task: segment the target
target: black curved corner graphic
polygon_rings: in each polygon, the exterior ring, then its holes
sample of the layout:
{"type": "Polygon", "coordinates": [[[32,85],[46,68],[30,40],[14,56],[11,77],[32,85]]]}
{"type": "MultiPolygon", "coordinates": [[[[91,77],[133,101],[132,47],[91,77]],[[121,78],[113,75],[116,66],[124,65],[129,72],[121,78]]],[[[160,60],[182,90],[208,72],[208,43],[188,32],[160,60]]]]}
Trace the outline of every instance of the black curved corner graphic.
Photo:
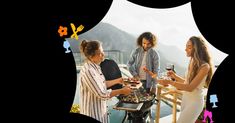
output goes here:
{"type": "Polygon", "coordinates": [[[229,82],[232,80],[229,80],[232,75],[227,72],[232,68],[230,68],[232,65],[231,61],[232,61],[231,57],[227,57],[221,64],[216,71],[212,79],[210,86],[209,85],[206,101],[206,109],[209,111],[213,113],[213,120],[219,123],[222,123],[229,119],[229,117],[226,112],[227,111],[231,108],[228,107],[230,107],[225,100],[229,101],[231,93],[230,95],[229,91],[230,92],[228,89],[227,82],[229,82]],[[212,95],[215,96],[216,100],[212,100],[212,95]],[[217,101],[214,103],[213,105],[213,101],[217,101]]]}
{"type": "MultiPolygon", "coordinates": [[[[44,113],[49,111],[51,115],[56,116],[60,119],[71,121],[78,121],[82,119],[94,122],[98,122],[91,118],[86,117],[80,118],[83,117],[79,114],[70,114],[70,112],[73,102],[76,90],[77,78],[76,64],[71,49],[67,47],[67,54],[65,48],[65,44],[66,38],[71,38],[73,35],[75,39],[76,36],[89,30],[101,21],[105,15],[108,11],[112,3],[112,0],[106,1],[99,1],[97,5],[95,1],[88,1],[77,4],[72,5],[67,3],[63,5],[63,8],[59,9],[55,7],[57,11],[56,14],[51,15],[46,17],[47,21],[47,41],[45,45],[47,46],[47,56],[46,60],[49,61],[45,63],[47,67],[46,71],[50,73],[49,77],[47,79],[51,78],[52,80],[48,82],[45,86],[50,88],[46,95],[49,99],[45,107],[50,107],[50,109],[45,109],[44,113]],[[81,31],[77,31],[77,29],[80,25],[82,27],[81,31]]],[[[43,108],[40,110],[44,110],[43,108]]]]}
{"type": "Polygon", "coordinates": [[[231,36],[228,30],[233,30],[231,29],[230,29],[232,24],[231,15],[227,14],[228,13],[232,11],[228,10],[230,9],[223,6],[227,6],[223,2],[219,1],[214,1],[210,3],[206,4],[206,2],[202,0],[195,0],[191,2],[192,8],[194,19],[199,29],[205,38],[215,47],[223,52],[228,53],[226,54],[230,54],[232,53],[231,49],[232,50],[231,46],[232,46],[231,36]]]}
{"type": "Polygon", "coordinates": [[[179,6],[187,3],[191,1],[192,0],[127,0],[129,1],[136,4],[147,7],[154,8],[170,8],[179,6]]]}
{"type": "MultiPolygon", "coordinates": [[[[108,11],[112,3],[112,0],[105,1],[107,0],[97,2],[91,1],[87,0],[89,1],[83,2],[79,6],[72,7],[68,6],[65,8],[62,9],[65,11],[58,11],[56,15],[51,16],[50,15],[48,19],[50,23],[50,24],[54,24],[49,26],[53,27],[66,26],[70,26],[70,23],[73,23],[78,26],[82,24],[84,27],[85,28],[81,31],[77,33],[78,35],[83,33],[89,30],[99,23],[101,21],[108,11]]],[[[72,30],[68,30],[68,33],[71,34],[72,32],[72,30]]],[[[56,31],[57,34],[57,28],[55,31],[56,31]]]]}

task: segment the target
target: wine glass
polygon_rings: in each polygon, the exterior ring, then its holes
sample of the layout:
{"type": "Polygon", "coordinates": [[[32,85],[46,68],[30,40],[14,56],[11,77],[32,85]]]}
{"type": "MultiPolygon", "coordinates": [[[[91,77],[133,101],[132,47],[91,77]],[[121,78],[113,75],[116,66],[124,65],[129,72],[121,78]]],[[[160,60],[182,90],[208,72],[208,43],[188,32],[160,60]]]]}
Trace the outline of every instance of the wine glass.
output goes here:
{"type": "Polygon", "coordinates": [[[167,64],[165,69],[168,71],[172,70],[173,72],[174,70],[174,64],[168,63],[167,64]]]}
{"type": "Polygon", "coordinates": [[[167,76],[167,72],[163,72],[159,73],[159,77],[158,75],[159,79],[169,80],[168,79],[170,78],[167,76]]]}
{"type": "Polygon", "coordinates": [[[68,40],[64,41],[63,46],[65,48],[66,48],[65,54],[66,53],[72,52],[68,49],[70,46],[70,45],[68,41],[66,41],[68,40]]]}
{"type": "MultiPolygon", "coordinates": [[[[175,64],[167,63],[166,68],[164,68],[168,71],[173,71],[175,74],[174,65],[175,64]]],[[[172,77],[171,80],[175,81],[174,77],[173,79],[172,77]]]]}

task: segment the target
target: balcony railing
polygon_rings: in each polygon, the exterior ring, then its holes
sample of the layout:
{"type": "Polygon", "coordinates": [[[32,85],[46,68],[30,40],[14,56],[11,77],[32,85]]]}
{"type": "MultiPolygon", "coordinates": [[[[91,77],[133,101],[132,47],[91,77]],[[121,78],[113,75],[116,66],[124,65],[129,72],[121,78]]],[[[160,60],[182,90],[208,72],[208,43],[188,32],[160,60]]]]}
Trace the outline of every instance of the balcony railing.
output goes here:
{"type": "MultiPolygon", "coordinates": [[[[123,52],[119,50],[104,50],[105,56],[105,58],[109,58],[114,60],[117,64],[123,64],[123,52]]],[[[76,53],[73,53],[74,58],[77,66],[79,66],[83,64],[85,59],[83,55],[79,52],[74,52],[76,53]]]]}

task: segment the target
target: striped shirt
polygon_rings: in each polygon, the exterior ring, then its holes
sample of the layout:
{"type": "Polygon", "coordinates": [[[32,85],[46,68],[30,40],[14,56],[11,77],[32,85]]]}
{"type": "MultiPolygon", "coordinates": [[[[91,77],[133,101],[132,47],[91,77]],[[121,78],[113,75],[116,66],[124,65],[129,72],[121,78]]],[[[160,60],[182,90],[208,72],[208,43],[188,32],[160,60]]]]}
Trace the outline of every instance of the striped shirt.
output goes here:
{"type": "Polygon", "coordinates": [[[108,117],[107,104],[106,100],[110,99],[110,94],[112,90],[107,90],[106,84],[104,83],[105,79],[101,71],[101,70],[100,66],[96,65],[97,64],[90,62],[92,61],[87,61],[82,68],[80,74],[79,78],[80,86],[80,113],[91,117],[94,118],[103,123],[108,123],[109,121],[108,117]]]}

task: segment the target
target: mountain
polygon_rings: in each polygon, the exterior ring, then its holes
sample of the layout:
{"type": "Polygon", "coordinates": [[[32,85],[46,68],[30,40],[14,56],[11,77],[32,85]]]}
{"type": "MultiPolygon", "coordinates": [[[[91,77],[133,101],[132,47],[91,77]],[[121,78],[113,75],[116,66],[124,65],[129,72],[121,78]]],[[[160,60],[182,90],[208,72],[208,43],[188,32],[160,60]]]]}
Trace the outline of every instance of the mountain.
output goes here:
{"type": "MultiPolygon", "coordinates": [[[[95,26],[95,27],[88,31],[83,34],[79,35],[79,41],[70,41],[73,52],[79,52],[79,51],[78,47],[81,41],[85,39],[90,40],[98,40],[102,42],[102,47],[103,45],[104,50],[119,50],[125,54],[122,55],[123,63],[127,63],[127,59],[128,60],[131,53],[131,50],[135,48],[136,47],[136,43],[135,42],[136,38],[133,36],[109,24],[105,23],[99,23],[99,24],[95,26]]],[[[71,40],[73,40],[72,38],[71,40]]]]}
{"type": "MultiPolygon", "coordinates": [[[[119,63],[120,59],[116,58],[121,56],[121,61],[123,61],[122,63],[126,64],[129,59],[131,53],[133,49],[137,48],[136,41],[137,37],[136,37],[132,35],[127,32],[123,31],[112,25],[107,23],[104,23],[100,22],[100,23],[90,30],[80,35],[79,34],[79,39],[78,41],[73,39],[66,39],[70,42],[71,48],[70,46],[71,50],[75,53],[79,53],[79,48],[81,41],[85,39],[90,40],[98,40],[102,42],[103,49],[106,50],[119,50],[122,52],[121,55],[116,53],[110,53],[109,58],[110,57],[119,63]]],[[[185,53],[184,53],[179,49],[176,48],[178,47],[172,46],[164,45],[159,42],[158,41],[157,49],[159,53],[160,57],[160,61],[161,69],[162,71],[166,71],[165,70],[166,63],[172,63],[175,65],[175,69],[178,74],[183,75],[184,75],[187,65],[187,59],[185,59],[185,53]]],[[[78,60],[82,59],[80,57],[76,59],[78,60]]]]}
{"type": "Polygon", "coordinates": [[[178,49],[178,47],[171,45],[166,45],[159,43],[158,48],[160,53],[169,61],[171,61],[171,63],[176,64],[179,66],[177,67],[181,67],[185,69],[187,68],[189,62],[189,58],[187,56],[186,58],[186,53],[184,52],[181,51],[183,50],[178,49]]]}

